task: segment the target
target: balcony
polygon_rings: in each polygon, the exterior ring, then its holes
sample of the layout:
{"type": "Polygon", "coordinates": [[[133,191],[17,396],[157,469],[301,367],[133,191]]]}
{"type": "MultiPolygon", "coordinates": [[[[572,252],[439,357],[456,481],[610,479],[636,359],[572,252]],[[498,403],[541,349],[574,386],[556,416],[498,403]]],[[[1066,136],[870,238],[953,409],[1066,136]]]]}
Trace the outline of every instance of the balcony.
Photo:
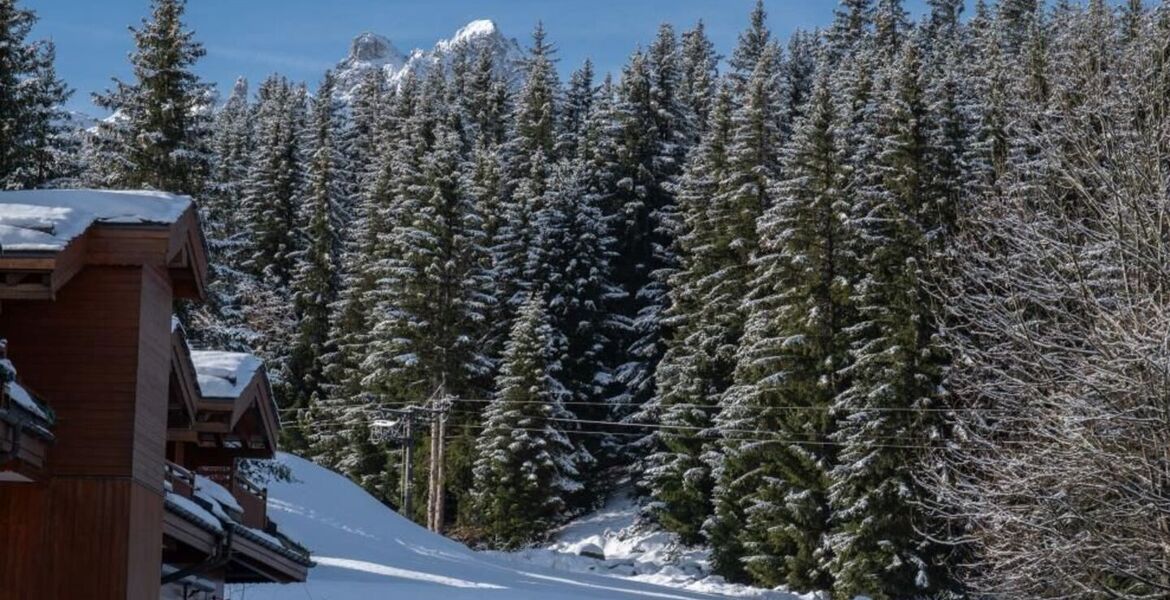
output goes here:
{"type": "Polygon", "coordinates": [[[208,479],[213,482],[218,484],[228,491],[242,510],[238,519],[244,526],[264,531],[268,529],[267,510],[267,490],[249,480],[234,467],[214,466],[203,466],[195,469],[195,473],[208,479]]]}
{"type": "Polygon", "coordinates": [[[29,482],[38,479],[44,466],[49,445],[55,440],[51,430],[54,424],[54,416],[51,410],[44,404],[25,386],[17,382],[15,369],[7,359],[5,341],[0,338],[0,482],[29,482]]]}
{"type": "MultiPolygon", "coordinates": [[[[164,538],[164,550],[165,561],[179,569],[179,557],[191,555],[180,550],[185,547],[212,562],[218,557],[225,557],[225,582],[236,583],[303,581],[311,564],[307,550],[291,541],[277,530],[276,524],[268,520],[266,513],[267,492],[232,467],[206,466],[189,469],[168,461],[166,466],[167,518],[164,523],[164,537],[173,541],[169,546],[164,538]]],[[[193,568],[188,565],[176,572],[183,574],[193,568]]]]}

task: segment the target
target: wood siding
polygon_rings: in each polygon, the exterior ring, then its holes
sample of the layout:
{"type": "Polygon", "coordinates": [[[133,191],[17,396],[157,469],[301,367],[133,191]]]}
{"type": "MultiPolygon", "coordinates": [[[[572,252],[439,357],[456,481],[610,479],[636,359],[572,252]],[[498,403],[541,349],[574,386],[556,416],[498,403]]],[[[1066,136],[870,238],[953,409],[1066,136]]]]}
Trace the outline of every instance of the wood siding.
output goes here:
{"type": "Polygon", "coordinates": [[[0,600],[35,598],[58,600],[157,599],[159,595],[163,509],[162,490],[170,352],[171,290],[163,267],[88,267],[59,291],[55,302],[5,302],[0,317],[0,331],[9,341],[9,355],[20,367],[21,377],[44,397],[57,414],[56,443],[49,451],[46,484],[0,484],[0,559],[0,600]]]}

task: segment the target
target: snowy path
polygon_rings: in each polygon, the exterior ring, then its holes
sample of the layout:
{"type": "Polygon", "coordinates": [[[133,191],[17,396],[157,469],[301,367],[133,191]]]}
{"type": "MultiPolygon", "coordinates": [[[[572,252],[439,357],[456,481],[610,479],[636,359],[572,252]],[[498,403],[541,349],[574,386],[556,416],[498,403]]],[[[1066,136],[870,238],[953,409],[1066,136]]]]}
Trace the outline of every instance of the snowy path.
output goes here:
{"type": "Polygon", "coordinates": [[[297,457],[281,453],[279,460],[290,466],[296,483],[273,483],[269,490],[269,514],[287,534],[309,547],[318,566],[312,569],[306,584],[230,586],[228,598],[252,600],[300,599],[317,600],[441,599],[504,598],[511,600],[631,600],[644,599],[693,600],[726,597],[722,595],[685,591],[622,578],[565,571],[522,562],[516,558],[472,551],[459,543],[434,534],[397,515],[343,477],[297,457]]]}

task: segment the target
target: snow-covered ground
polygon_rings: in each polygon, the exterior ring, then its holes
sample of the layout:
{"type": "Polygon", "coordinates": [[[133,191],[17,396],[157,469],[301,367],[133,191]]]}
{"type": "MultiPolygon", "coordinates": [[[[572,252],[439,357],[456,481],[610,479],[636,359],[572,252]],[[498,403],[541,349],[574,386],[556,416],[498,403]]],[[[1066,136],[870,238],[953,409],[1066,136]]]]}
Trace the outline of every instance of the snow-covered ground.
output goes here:
{"type": "Polygon", "coordinates": [[[514,553],[491,553],[525,564],[535,564],[563,571],[594,573],[723,597],[746,597],[770,600],[792,600],[803,596],[727,583],[721,577],[709,574],[708,551],[681,546],[674,535],[638,523],[639,505],[627,493],[618,492],[599,510],[564,526],[555,533],[553,543],[545,548],[530,549],[514,553]]]}
{"type": "MultiPolygon", "coordinates": [[[[503,598],[510,600],[637,600],[656,599],[693,600],[735,596],[794,599],[792,595],[725,586],[716,582],[690,579],[683,589],[668,587],[682,581],[668,569],[659,569],[657,573],[593,569],[579,557],[565,554],[559,563],[552,550],[507,555],[474,551],[454,541],[431,533],[391,511],[342,476],[294,456],[281,453],[279,460],[290,467],[294,483],[273,483],[269,489],[269,514],[286,534],[309,547],[318,566],[310,571],[309,581],[303,584],[230,586],[229,599],[265,600],[309,598],[316,600],[440,599],[503,598]]],[[[632,518],[633,507],[618,503],[615,511],[600,511],[594,518],[581,521],[561,531],[561,540],[582,539],[614,529],[632,518]]],[[[625,544],[629,556],[637,547],[612,536],[614,553],[625,544]]],[[[652,555],[638,551],[647,560],[652,555]]],[[[668,543],[659,547],[666,553],[668,543]]]]}

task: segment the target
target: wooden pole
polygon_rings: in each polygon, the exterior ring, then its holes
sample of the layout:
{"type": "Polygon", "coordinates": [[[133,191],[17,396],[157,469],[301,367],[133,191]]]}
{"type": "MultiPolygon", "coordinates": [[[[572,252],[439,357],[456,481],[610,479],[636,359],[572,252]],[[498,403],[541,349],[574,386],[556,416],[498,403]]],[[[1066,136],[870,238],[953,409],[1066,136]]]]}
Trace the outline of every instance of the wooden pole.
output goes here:
{"type": "Polygon", "coordinates": [[[428,415],[430,419],[430,459],[428,485],[427,528],[432,531],[438,531],[436,501],[438,496],[437,489],[439,470],[442,459],[440,448],[440,437],[438,421],[431,411],[428,415]]]}
{"type": "Polygon", "coordinates": [[[411,518],[411,496],[412,476],[414,431],[413,420],[413,413],[407,412],[403,417],[405,424],[404,469],[403,467],[402,504],[402,513],[407,519],[411,518]]]}
{"type": "Polygon", "coordinates": [[[441,534],[444,523],[445,491],[445,448],[446,426],[450,404],[449,399],[445,397],[440,400],[439,412],[436,419],[438,454],[435,493],[435,523],[433,531],[441,534]]]}

